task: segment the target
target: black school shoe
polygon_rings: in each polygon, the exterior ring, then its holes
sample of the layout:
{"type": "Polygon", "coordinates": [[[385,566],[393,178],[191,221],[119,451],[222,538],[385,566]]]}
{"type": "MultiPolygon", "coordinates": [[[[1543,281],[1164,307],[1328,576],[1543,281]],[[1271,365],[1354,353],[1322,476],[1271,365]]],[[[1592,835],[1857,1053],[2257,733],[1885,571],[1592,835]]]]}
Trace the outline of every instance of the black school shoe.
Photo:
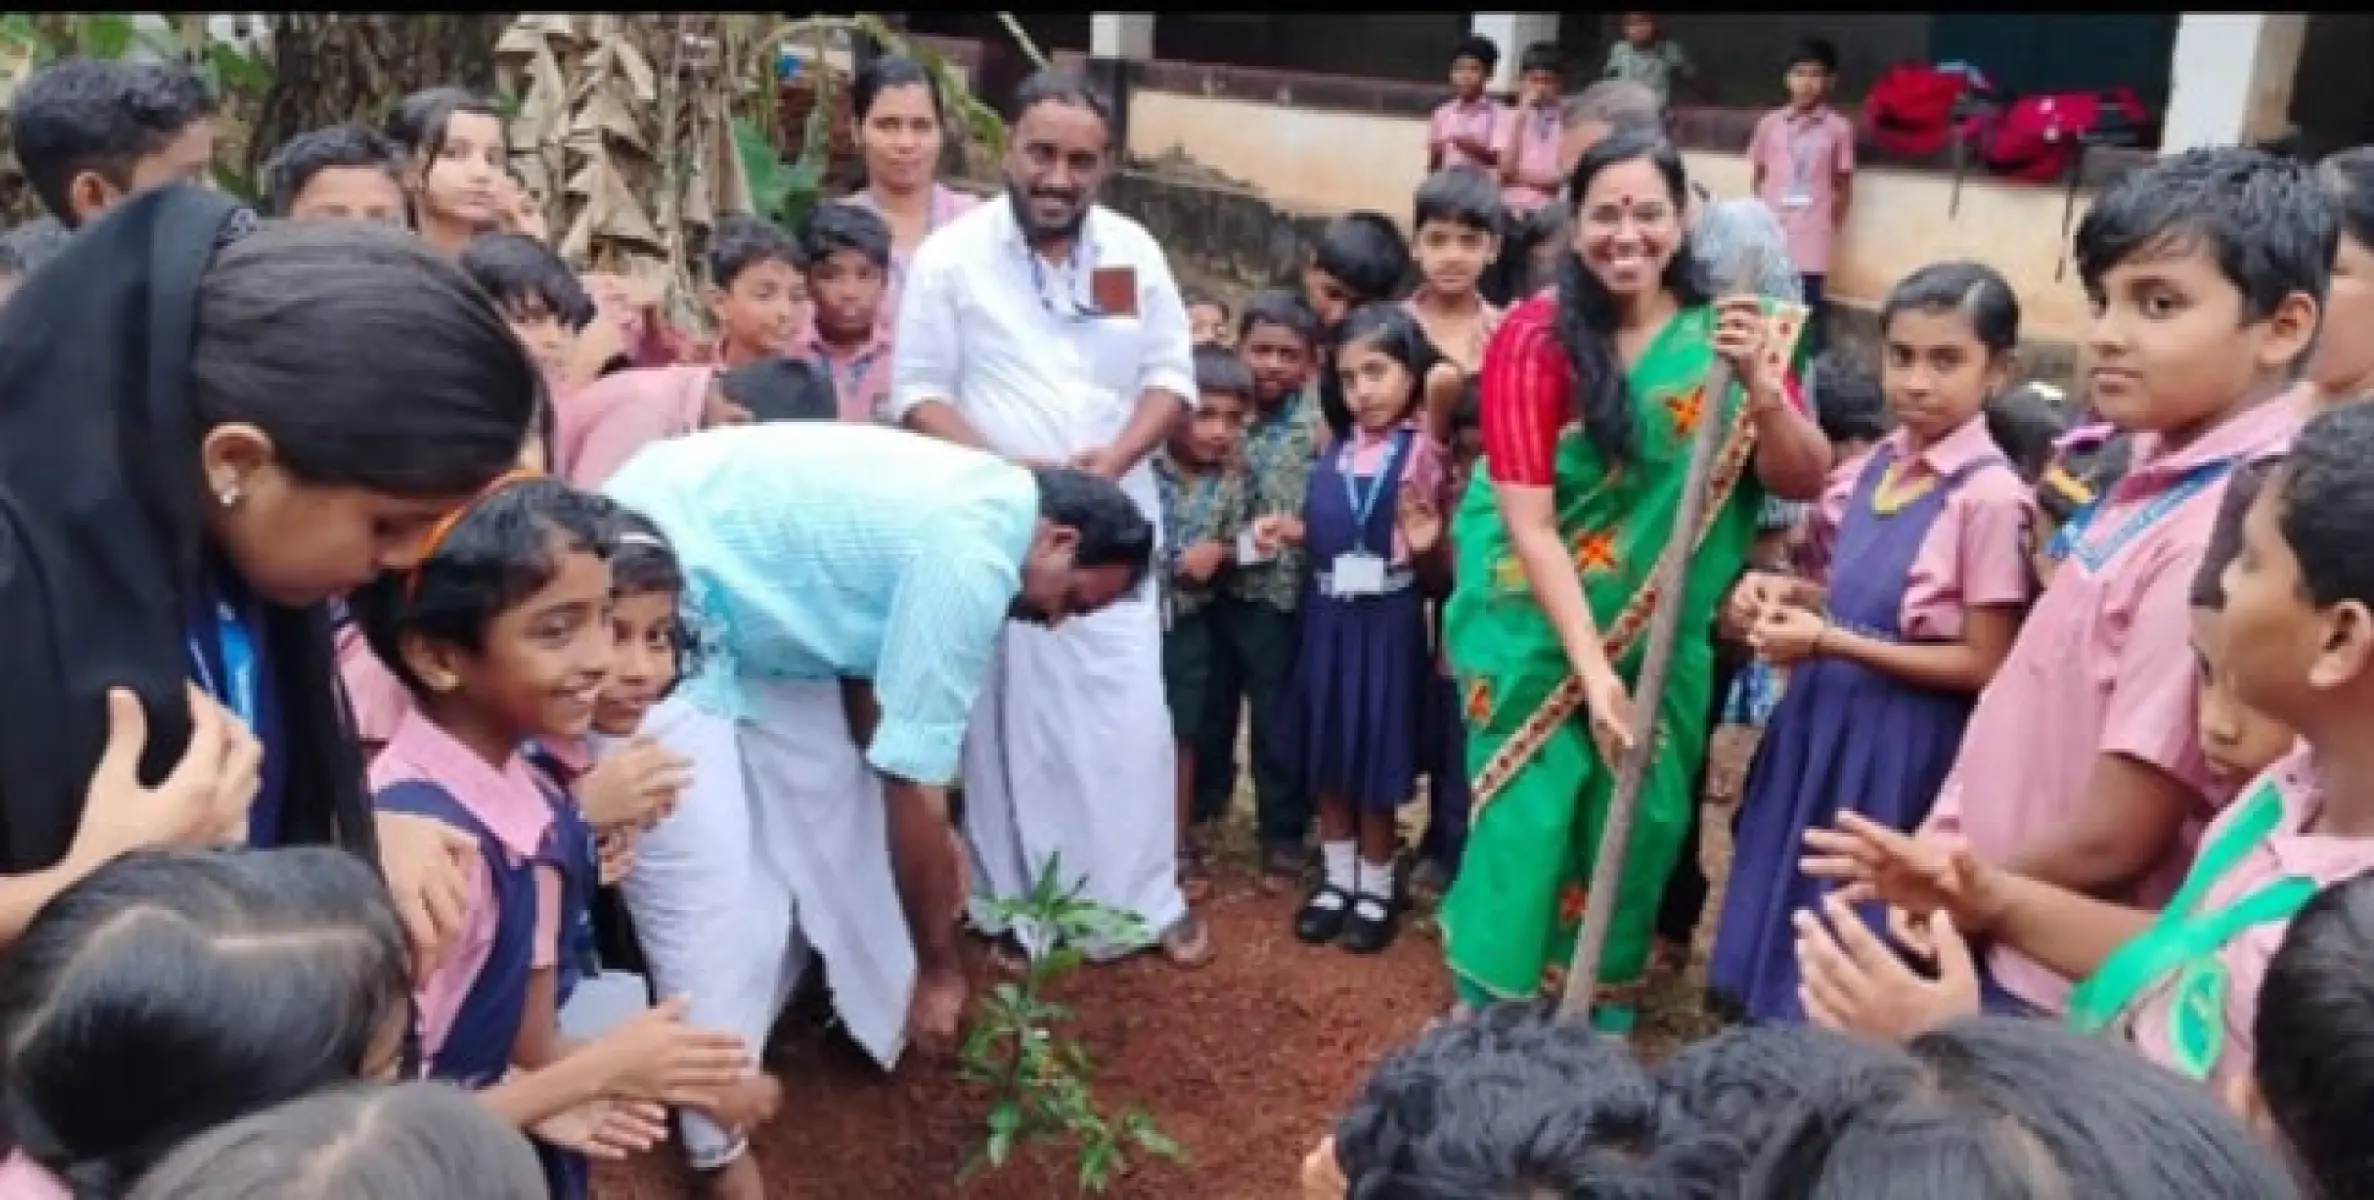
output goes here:
{"type": "Polygon", "coordinates": [[[1311,891],[1296,914],[1294,928],[1296,937],[1305,944],[1321,945],[1336,941],[1346,928],[1347,916],[1353,906],[1354,898],[1348,891],[1323,882],[1311,891]]]}
{"type": "Polygon", "coordinates": [[[1397,906],[1390,901],[1362,894],[1356,898],[1342,924],[1340,944],[1346,951],[1357,954],[1370,955],[1381,953],[1390,946],[1396,937],[1398,925],[1397,906]]]}

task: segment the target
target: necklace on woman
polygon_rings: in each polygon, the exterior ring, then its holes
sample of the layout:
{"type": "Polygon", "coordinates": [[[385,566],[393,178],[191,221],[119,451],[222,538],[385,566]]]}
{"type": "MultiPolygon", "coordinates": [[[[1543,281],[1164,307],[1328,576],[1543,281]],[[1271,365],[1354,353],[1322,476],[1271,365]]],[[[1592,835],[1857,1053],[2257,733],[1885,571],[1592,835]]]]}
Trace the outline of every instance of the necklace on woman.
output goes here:
{"type": "Polygon", "coordinates": [[[1908,483],[1903,480],[1905,460],[1898,460],[1889,463],[1873,492],[1871,503],[1874,512],[1880,516],[1891,516],[1927,494],[1937,482],[1935,474],[1926,474],[1908,483]]]}

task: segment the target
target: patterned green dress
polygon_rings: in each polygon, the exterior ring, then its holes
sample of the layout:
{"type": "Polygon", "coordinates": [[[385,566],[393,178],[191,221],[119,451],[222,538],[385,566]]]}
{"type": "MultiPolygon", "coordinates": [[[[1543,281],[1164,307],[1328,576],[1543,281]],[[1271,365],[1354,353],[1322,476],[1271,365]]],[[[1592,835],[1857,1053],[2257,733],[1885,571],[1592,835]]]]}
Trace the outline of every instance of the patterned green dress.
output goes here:
{"type": "MultiPolygon", "coordinates": [[[[1486,471],[1478,471],[1458,515],[1456,583],[1445,614],[1445,636],[1467,723],[1473,802],[1471,834],[1457,882],[1440,909],[1449,964],[1462,999],[1472,1005],[1560,991],[1581,919],[1588,880],[1616,774],[1589,737],[1580,686],[1508,540],[1486,471]]],[[[1697,805],[1692,783],[1705,746],[1712,664],[1706,630],[1753,543],[1763,492],[1750,476],[1754,433],[1740,390],[1710,404],[1702,383],[1713,364],[1711,306],[1681,311],[1640,356],[1627,378],[1637,412],[1638,460],[1612,471],[1576,423],[1562,430],[1556,460],[1556,518],[1609,656],[1629,685],[1636,687],[1654,595],[1655,564],[1674,533],[1694,433],[1703,419],[1726,423],[1684,598],[1678,642],[1659,713],[1656,758],[1644,782],[1602,971],[1618,1005],[1601,1007],[1602,1025],[1621,1030],[1631,1019],[1622,995],[1645,971],[1661,891],[1697,805]]],[[[1772,351],[1785,361],[1803,327],[1803,309],[1776,305],[1772,315],[1772,351]]]]}

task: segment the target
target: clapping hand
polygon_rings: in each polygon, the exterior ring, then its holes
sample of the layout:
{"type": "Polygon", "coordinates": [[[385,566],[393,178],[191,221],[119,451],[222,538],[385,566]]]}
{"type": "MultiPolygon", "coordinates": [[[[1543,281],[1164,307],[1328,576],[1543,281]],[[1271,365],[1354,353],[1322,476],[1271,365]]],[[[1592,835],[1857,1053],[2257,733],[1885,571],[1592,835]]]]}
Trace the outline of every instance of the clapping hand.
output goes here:
{"type": "Polygon", "coordinates": [[[1866,926],[1843,895],[1827,897],[1820,911],[1802,910],[1793,916],[1800,978],[1799,998],[1810,1021],[1821,1027],[1900,1043],[1959,1017],[1977,1014],[1981,1006],[1974,957],[1952,921],[1942,912],[1909,920],[1930,946],[1936,979],[1922,978],[1866,926]]]}
{"type": "Polygon", "coordinates": [[[1833,829],[1809,828],[1804,833],[1805,852],[1799,867],[1806,876],[1831,882],[1846,902],[1880,901],[1920,918],[1943,911],[1964,931],[1983,934],[1999,920],[2003,904],[1997,876],[1967,849],[1907,835],[1857,813],[1841,811],[1833,829]]]}

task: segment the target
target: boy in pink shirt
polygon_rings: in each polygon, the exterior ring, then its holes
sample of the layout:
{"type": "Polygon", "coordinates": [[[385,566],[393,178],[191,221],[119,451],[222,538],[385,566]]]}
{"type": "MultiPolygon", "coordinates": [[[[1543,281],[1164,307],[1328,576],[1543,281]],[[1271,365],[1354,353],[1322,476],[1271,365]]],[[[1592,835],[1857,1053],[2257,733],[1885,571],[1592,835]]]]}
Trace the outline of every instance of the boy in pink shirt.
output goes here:
{"type": "Polygon", "coordinates": [[[891,230],[881,217],[870,209],[849,205],[825,205],[813,210],[800,235],[803,271],[811,301],[809,324],[796,336],[791,353],[815,364],[829,375],[842,421],[875,422],[892,377],[891,323],[881,318],[892,253],[891,230]]]}
{"type": "Polygon", "coordinates": [[[1527,47],[1520,60],[1519,103],[1502,129],[1497,144],[1503,203],[1513,218],[1527,217],[1551,203],[1564,181],[1564,127],[1562,107],[1563,59],[1557,44],[1542,41],[1527,47]]]}
{"type": "Polygon", "coordinates": [[[1852,123],[1828,104],[1827,98],[1836,79],[1837,53],[1825,39],[1810,39],[1795,51],[1785,69],[1789,103],[1765,115],[1756,125],[1746,152],[1752,171],[1752,189],[1780,221],[1787,236],[1790,259],[1801,279],[1803,300],[1818,320],[1807,332],[1818,351],[1819,317],[1836,234],[1844,224],[1852,196],[1852,175],[1855,168],[1855,131],[1852,123]]]}
{"type": "Polygon", "coordinates": [[[1485,89],[1499,61],[1499,48],[1490,39],[1470,34],[1454,46],[1450,67],[1450,79],[1453,95],[1434,110],[1429,121],[1428,173],[1452,166],[1470,166],[1490,171],[1498,165],[1499,136],[1509,121],[1506,108],[1486,94],[1485,89]]]}

